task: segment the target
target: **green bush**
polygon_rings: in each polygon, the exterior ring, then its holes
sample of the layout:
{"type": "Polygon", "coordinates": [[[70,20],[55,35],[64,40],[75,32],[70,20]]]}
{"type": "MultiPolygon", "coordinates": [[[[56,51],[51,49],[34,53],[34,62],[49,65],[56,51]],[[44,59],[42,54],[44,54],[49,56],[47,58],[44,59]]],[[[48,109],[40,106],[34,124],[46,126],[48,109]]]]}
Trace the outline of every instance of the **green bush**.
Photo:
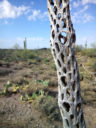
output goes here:
{"type": "Polygon", "coordinates": [[[56,81],[49,81],[48,86],[51,87],[57,87],[58,86],[58,82],[56,81]]]}
{"type": "Polygon", "coordinates": [[[35,59],[36,57],[34,53],[32,52],[34,51],[26,50],[14,50],[11,56],[10,55],[10,60],[13,61],[24,61],[30,59],[35,59]]]}
{"type": "Polygon", "coordinates": [[[85,48],[81,45],[76,45],[76,53],[79,52],[80,52],[85,48]]]}
{"type": "Polygon", "coordinates": [[[45,64],[46,63],[50,62],[50,60],[46,58],[44,60],[45,64]]]}
{"type": "Polygon", "coordinates": [[[39,83],[43,85],[48,86],[49,82],[49,80],[36,80],[36,83],[39,83]]]}
{"type": "Polygon", "coordinates": [[[50,96],[46,97],[42,97],[42,98],[39,103],[39,110],[40,108],[42,112],[47,116],[50,121],[61,121],[61,117],[59,109],[57,102],[57,100],[52,98],[53,97],[48,97],[50,96]]]}
{"type": "Polygon", "coordinates": [[[96,62],[92,64],[92,68],[94,71],[95,73],[96,71],[96,62]]]}
{"type": "Polygon", "coordinates": [[[84,77],[84,73],[82,72],[80,72],[80,81],[83,81],[84,77]]]}
{"type": "Polygon", "coordinates": [[[35,57],[36,56],[32,53],[29,53],[28,55],[28,59],[34,59],[35,57]]]}
{"type": "Polygon", "coordinates": [[[95,49],[91,48],[89,49],[83,49],[81,53],[83,54],[81,55],[85,55],[89,57],[96,57],[96,49],[94,48],[95,49]]]}
{"type": "Polygon", "coordinates": [[[56,65],[54,64],[52,64],[52,68],[55,72],[56,70],[56,65]]]}
{"type": "Polygon", "coordinates": [[[42,58],[38,57],[35,57],[35,59],[37,63],[42,61],[42,58]]]}

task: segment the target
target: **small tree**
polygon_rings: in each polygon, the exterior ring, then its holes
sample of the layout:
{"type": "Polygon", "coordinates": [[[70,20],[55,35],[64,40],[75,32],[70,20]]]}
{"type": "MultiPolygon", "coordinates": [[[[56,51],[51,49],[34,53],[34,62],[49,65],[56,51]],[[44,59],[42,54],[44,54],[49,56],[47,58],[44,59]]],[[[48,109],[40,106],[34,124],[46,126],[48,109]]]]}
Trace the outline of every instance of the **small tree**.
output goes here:
{"type": "Polygon", "coordinates": [[[20,47],[18,43],[16,43],[13,47],[13,49],[17,49],[15,50],[20,49],[20,47]]]}
{"type": "Polygon", "coordinates": [[[24,49],[27,49],[27,41],[25,37],[24,44],[24,49]]]}
{"type": "Polygon", "coordinates": [[[96,42],[93,42],[91,45],[92,48],[96,49],[96,42]]]}

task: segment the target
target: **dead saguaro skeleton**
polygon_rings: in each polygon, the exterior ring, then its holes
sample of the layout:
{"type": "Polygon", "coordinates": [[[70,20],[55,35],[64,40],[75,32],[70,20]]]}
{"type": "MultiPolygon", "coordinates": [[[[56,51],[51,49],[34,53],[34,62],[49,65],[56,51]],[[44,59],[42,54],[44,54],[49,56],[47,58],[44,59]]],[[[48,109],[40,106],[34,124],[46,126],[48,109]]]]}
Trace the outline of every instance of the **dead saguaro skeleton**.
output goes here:
{"type": "Polygon", "coordinates": [[[49,16],[50,20],[51,28],[51,37],[50,41],[51,49],[55,63],[57,68],[58,82],[58,88],[59,92],[58,97],[58,102],[60,110],[62,116],[63,124],[63,128],[86,128],[86,127],[83,115],[82,105],[82,101],[80,91],[80,83],[79,72],[77,62],[75,56],[75,39],[76,41],[75,31],[73,28],[73,23],[72,25],[71,19],[69,5],[69,0],[47,0],[49,16]]]}

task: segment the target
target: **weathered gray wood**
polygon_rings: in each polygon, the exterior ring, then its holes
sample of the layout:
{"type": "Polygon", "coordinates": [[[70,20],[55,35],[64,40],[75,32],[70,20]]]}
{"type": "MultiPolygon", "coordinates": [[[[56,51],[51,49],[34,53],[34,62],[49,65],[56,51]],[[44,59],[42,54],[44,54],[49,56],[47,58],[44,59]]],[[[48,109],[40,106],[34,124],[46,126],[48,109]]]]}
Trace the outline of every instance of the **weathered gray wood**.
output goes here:
{"type": "Polygon", "coordinates": [[[58,102],[61,114],[62,115],[63,125],[64,128],[86,128],[86,127],[83,115],[82,102],[80,91],[80,82],[78,66],[75,56],[75,42],[76,40],[75,31],[72,24],[71,19],[69,5],[69,0],[47,0],[49,16],[50,20],[51,28],[51,35],[50,42],[52,54],[57,68],[58,82],[58,102]]]}

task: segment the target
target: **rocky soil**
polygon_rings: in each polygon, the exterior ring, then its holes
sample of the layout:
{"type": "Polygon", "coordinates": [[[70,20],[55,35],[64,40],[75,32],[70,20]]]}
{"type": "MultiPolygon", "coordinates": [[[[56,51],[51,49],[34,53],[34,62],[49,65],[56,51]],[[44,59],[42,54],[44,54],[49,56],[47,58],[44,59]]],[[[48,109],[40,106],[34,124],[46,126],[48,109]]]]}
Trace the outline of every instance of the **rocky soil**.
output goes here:
{"type": "MultiPolygon", "coordinates": [[[[0,60],[0,128],[62,128],[62,122],[60,114],[57,103],[58,93],[58,87],[56,71],[50,51],[43,50],[38,53],[38,57],[42,56],[42,58],[36,59],[36,58],[25,61],[16,61],[18,62],[12,61],[0,60]],[[8,82],[9,80],[10,85],[7,89],[8,82]]],[[[82,67],[81,63],[85,65],[88,69],[89,71],[93,71],[91,68],[91,63],[89,62],[93,62],[96,58],[90,58],[90,57],[86,59],[86,56],[82,56],[78,53],[77,58],[80,67],[81,89],[83,100],[83,104],[85,120],[86,122],[87,128],[96,128],[96,84],[95,77],[87,73],[82,67]]]]}

